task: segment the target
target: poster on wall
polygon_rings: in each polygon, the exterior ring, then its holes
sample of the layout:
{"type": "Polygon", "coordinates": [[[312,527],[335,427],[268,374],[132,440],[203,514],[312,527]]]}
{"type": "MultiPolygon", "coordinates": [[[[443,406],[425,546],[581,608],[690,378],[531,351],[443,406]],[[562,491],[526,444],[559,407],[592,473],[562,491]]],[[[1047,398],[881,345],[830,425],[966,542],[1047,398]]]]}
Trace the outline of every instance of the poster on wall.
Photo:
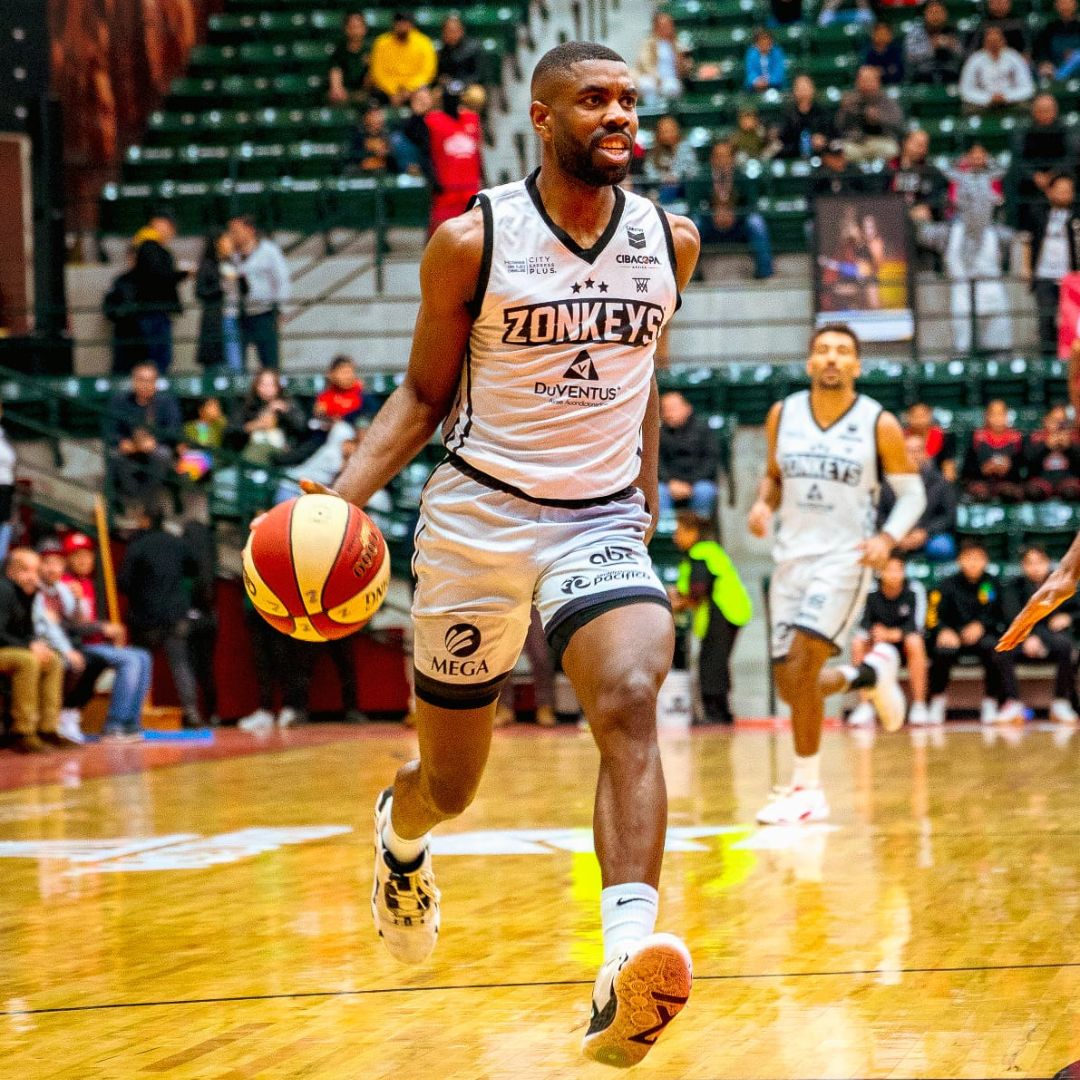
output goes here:
{"type": "Polygon", "coordinates": [[[905,200],[898,194],[819,195],[814,204],[815,235],[814,272],[816,326],[838,321],[848,323],[863,341],[878,342],[911,341],[915,330],[912,248],[905,200]]]}

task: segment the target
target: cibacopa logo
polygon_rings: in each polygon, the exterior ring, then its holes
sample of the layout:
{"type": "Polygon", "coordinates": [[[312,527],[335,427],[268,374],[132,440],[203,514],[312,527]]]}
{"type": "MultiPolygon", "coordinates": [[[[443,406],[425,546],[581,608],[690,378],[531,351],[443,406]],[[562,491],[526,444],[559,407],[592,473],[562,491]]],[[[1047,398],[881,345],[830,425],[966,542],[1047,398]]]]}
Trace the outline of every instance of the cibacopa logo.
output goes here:
{"type": "Polygon", "coordinates": [[[627,234],[630,247],[634,249],[642,249],[646,247],[646,237],[643,229],[629,226],[627,226],[627,234]]]}
{"type": "Polygon", "coordinates": [[[481,642],[481,635],[479,630],[470,624],[460,623],[452,626],[447,630],[444,639],[444,645],[447,652],[452,656],[462,658],[471,656],[479,649],[481,642]]]}

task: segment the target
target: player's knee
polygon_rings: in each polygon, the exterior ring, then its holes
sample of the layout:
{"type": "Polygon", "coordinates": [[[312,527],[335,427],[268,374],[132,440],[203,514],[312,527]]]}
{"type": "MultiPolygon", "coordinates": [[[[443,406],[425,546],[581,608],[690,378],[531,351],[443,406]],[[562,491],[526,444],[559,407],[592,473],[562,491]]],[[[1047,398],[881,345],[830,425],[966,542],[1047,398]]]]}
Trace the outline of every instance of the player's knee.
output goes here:
{"type": "Polygon", "coordinates": [[[607,734],[617,733],[626,738],[652,738],[655,732],[655,718],[657,691],[656,681],[649,672],[640,669],[621,673],[612,679],[596,693],[594,707],[589,718],[591,726],[599,741],[607,734]]]}
{"type": "Polygon", "coordinates": [[[458,816],[466,810],[474,800],[478,784],[463,777],[449,777],[427,776],[425,779],[428,798],[433,808],[444,817],[449,818],[458,816]]]}

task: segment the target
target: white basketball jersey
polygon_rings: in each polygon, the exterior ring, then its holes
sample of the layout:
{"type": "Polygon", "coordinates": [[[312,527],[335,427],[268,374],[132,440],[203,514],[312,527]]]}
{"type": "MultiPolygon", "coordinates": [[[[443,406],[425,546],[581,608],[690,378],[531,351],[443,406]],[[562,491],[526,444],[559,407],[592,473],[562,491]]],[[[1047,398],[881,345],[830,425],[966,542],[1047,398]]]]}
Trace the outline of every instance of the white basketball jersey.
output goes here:
{"type": "Polygon", "coordinates": [[[777,434],[776,459],[782,475],[778,533],[774,556],[778,562],[852,550],[874,532],[876,503],[880,481],[877,444],[877,424],[883,407],[872,399],[860,394],[850,408],[828,428],[820,427],[811,410],[809,390],[789,395],[783,402],[777,434]]]}
{"type": "Polygon", "coordinates": [[[583,249],[546,215],[533,174],[525,180],[491,189],[477,197],[485,218],[485,257],[478,285],[475,314],[456,406],[443,428],[445,446],[472,467],[532,498],[546,500],[588,500],[611,495],[631,485],[640,471],[641,428],[650,390],[657,336],[679,304],[673,241],[665,214],[649,201],[617,187],[611,221],[592,249],[583,249]]]}

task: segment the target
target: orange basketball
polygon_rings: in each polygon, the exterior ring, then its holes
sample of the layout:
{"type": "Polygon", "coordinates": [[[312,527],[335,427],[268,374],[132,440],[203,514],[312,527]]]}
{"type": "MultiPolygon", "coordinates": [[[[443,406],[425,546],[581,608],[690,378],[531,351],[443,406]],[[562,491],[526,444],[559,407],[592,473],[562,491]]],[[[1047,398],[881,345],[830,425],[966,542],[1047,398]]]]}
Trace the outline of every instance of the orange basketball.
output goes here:
{"type": "Polygon", "coordinates": [[[305,641],[325,641],[344,637],[363,627],[377,611],[387,595],[390,573],[389,558],[383,535],[363,511],[335,496],[306,494],[275,506],[251,532],[243,554],[244,585],[254,606],[261,616],[283,633],[305,641]]]}

